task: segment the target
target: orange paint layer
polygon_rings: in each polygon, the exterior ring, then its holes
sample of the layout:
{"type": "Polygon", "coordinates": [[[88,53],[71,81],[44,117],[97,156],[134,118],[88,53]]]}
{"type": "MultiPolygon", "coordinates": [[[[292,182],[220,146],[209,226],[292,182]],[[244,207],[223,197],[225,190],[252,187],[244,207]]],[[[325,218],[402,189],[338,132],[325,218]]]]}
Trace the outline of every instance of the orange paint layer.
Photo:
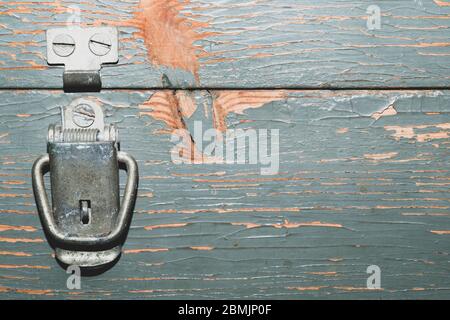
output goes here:
{"type": "Polygon", "coordinates": [[[49,266],[33,265],[15,265],[5,264],[1,264],[0,267],[0,269],[50,269],[50,267],[49,266]]]}
{"type": "Polygon", "coordinates": [[[273,227],[278,228],[288,228],[309,227],[325,227],[340,228],[344,227],[341,224],[325,223],[318,221],[308,222],[294,223],[290,222],[287,220],[285,220],[284,223],[280,224],[280,223],[272,225],[273,227]]]}
{"type": "Polygon", "coordinates": [[[208,246],[191,246],[190,249],[195,250],[205,251],[209,251],[214,249],[214,247],[208,246]]]}
{"type": "Polygon", "coordinates": [[[45,241],[43,239],[35,238],[37,239],[23,238],[12,238],[0,237],[0,242],[17,243],[17,242],[30,243],[41,243],[45,241]]]}
{"type": "Polygon", "coordinates": [[[153,94],[148,101],[139,106],[140,111],[140,115],[146,115],[151,117],[156,120],[162,121],[171,129],[184,129],[185,127],[179,108],[179,103],[173,90],[161,90],[153,94]]]}
{"type": "Polygon", "coordinates": [[[442,235],[450,235],[450,230],[430,230],[430,232],[435,234],[442,235]]]}
{"type": "Polygon", "coordinates": [[[0,225],[0,232],[5,231],[22,231],[33,232],[37,230],[37,229],[31,226],[16,226],[4,225],[0,225]]]}
{"type": "Polygon", "coordinates": [[[152,293],[155,291],[153,290],[146,289],[144,290],[133,290],[127,291],[130,293],[152,293]]]}
{"type": "Polygon", "coordinates": [[[306,287],[287,287],[288,290],[306,291],[317,291],[322,289],[327,287],[325,286],[308,286],[306,287]]]}
{"type": "Polygon", "coordinates": [[[272,208],[260,207],[250,208],[247,207],[243,208],[221,208],[199,209],[194,209],[176,210],[172,209],[154,210],[146,210],[145,212],[149,214],[157,214],[166,213],[170,214],[175,213],[189,214],[214,212],[217,213],[230,213],[253,212],[300,212],[301,210],[300,208],[292,207],[272,208]]]}
{"type": "Polygon", "coordinates": [[[218,130],[223,132],[227,130],[226,118],[229,113],[243,114],[246,109],[259,108],[271,102],[283,100],[287,98],[287,92],[283,90],[259,90],[255,91],[247,90],[244,91],[228,90],[222,91],[213,91],[213,95],[214,99],[213,104],[213,111],[214,127],[218,130]]]}
{"type": "Polygon", "coordinates": [[[338,273],[336,272],[306,272],[307,274],[316,275],[332,276],[336,275],[338,273]]]}
{"type": "Polygon", "coordinates": [[[278,181],[302,181],[307,180],[307,179],[299,177],[280,177],[266,178],[260,177],[262,178],[253,178],[231,179],[193,179],[194,182],[211,183],[236,183],[253,182],[257,182],[278,181]]]}
{"type": "Polygon", "coordinates": [[[433,140],[438,139],[445,139],[449,138],[450,123],[441,123],[439,124],[429,125],[395,126],[385,126],[384,129],[388,131],[393,131],[392,137],[396,140],[400,140],[401,138],[414,139],[418,142],[424,142],[433,140]],[[430,133],[417,133],[416,130],[426,129],[429,128],[434,128],[432,127],[447,131],[432,132],[430,133]]]}
{"type": "Polygon", "coordinates": [[[135,277],[131,278],[127,278],[126,280],[133,281],[151,281],[168,280],[175,280],[178,278],[172,277],[163,277],[165,278],[159,277],[135,277]]]}
{"type": "Polygon", "coordinates": [[[31,198],[31,193],[30,195],[26,194],[0,194],[0,198],[31,198]]]}
{"type": "Polygon", "coordinates": [[[371,117],[376,120],[380,119],[382,117],[388,116],[392,116],[397,114],[397,112],[392,104],[385,109],[379,112],[377,112],[373,113],[371,117]]]}
{"type": "Polygon", "coordinates": [[[132,249],[124,250],[124,253],[127,254],[134,254],[148,252],[165,252],[170,250],[167,248],[144,248],[142,249],[132,249]]]}
{"type": "MultiPolygon", "coordinates": [[[[169,133],[174,133],[183,138],[182,142],[189,142],[188,146],[184,144],[182,148],[176,151],[179,153],[179,157],[194,163],[203,161],[203,155],[198,151],[192,138],[185,125],[182,114],[183,109],[180,104],[180,101],[187,98],[180,98],[181,95],[172,90],[163,90],[157,92],[150,97],[150,99],[139,106],[141,116],[149,116],[156,120],[164,122],[169,129],[169,133]]],[[[190,113],[189,107],[186,107],[184,113],[190,113]]],[[[181,97],[185,97],[182,94],[181,97]]]]}
{"type": "Polygon", "coordinates": [[[23,294],[36,295],[48,295],[52,293],[54,291],[50,290],[30,289],[20,289],[5,287],[0,287],[0,293],[14,292],[23,294]]]}
{"type": "Polygon", "coordinates": [[[390,159],[398,155],[398,153],[396,152],[387,152],[389,153],[371,154],[364,154],[364,158],[371,160],[383,160],[390,159]]]}
{"type": "Polygon", "coordinates": [[[0,255],[16,256],[25,257],[29,257],[33,255],[28,253],[23,252],[19,252],[5,251],[0,251],[0,255]]]}
{"type": "Polygon", "coordinates": [[[422,134],[417,134],[416,136],[416,140],[419,142],[424,142],[436,139],[445,139],[449,138],[449,134],[450,133],[441,131],[441,132],[430,133],[422,134]]]}
{"type": "Polygon", "coordinates": [[[34,212],[33,211],[17,210],[6,209],[2,209],[1,211],[0,209],[0,213],[4,213],[21,214],[34,214],[34,212]]]}
{"type": "Polygon", "coordinates": [[[3,184],[12,185],[22,185],[26,183],[25,181],[19,180],[6,180],[8,181],[4,181],[3,184]]]}
{"type": "Polygon", "coordinates": [[[384,290],[382,288],[378,289],[372,289],[365,287],[359,287],[341,286],[335,286],[334,289],[346,291],[380,291],[384,290]]]}
{"type": "Polygon", "coordinates": [[[155,1],[153,0],[141,0],[139,6],[138,10],[135,14],[135,18],[134,22],[139,31],[136,36],[144,39],[149,59],[153,64],[158,65],[181,69],[192,73],[198,81],[199,77],[199,57],[206,51],[199,45],[195,43],[215,33],[201,31],[209,27],[207,22],[198,21],[186,14],[180,13],[190,4],[189,0],[180,1],[176,0],[155,1]]]}
{"type": "Polygon", "coordinates": [[[187,223],[176,223],[172,224],[167,224],[155,225],[145,226],[144,229],[147,230],[153,230],[163,228],[174,228],[183,227],[187,225],[187,223]]]}
{"type": "Polygon", "coordinates": [[[341,134],[347,133],[349,130],[348,128],[338,128],[336,131],[336,133],[341,134]]]}
{"type": "Polygon", "coordinates": [[[440,0],[433,0],[434,2],[435,3],[439,6],[450,6],[450,2],[448,2],[440,0]]]}
{"type": "Polygon", "coordinates": [[[253,223],[245,222],[234,222],[232,223],[231,224],[231,225],[240,226],[244,226],[248,229],[260,227],[262,225],[253,223]]]}

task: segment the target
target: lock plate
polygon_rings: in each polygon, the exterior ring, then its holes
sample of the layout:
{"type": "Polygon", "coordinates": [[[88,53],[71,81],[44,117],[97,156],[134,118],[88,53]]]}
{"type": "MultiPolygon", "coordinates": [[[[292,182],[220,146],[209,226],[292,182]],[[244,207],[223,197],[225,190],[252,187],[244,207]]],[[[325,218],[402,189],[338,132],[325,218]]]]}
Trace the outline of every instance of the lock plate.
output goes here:
{"type": "Polygon", "coordinates": [[[119,59],[118,52],[118,32],[116,28],[112,27],[91,27],[87,28],[75,27],[68,27],[64,28],[56,28],[47,30],[46,34],[47,42],[47,61],[49,65],[64,65],[65,69],[63,77],[64,92],[96,92],[101,90],[101,83],[100,70],[103,64],[113,64],[117,63],[119,59]]]}
{"type": "Polygon", "coordinates": [[[49,143],[48,148],[50,163],[50,171],[53,212],[56,223],[61,226],[61,231],[68,234],[101,236],[107,234],[115,223],[120,206],[119,191],[119,180],[117,154],[114,142],[91,142],[87,143],[49,143]]]}

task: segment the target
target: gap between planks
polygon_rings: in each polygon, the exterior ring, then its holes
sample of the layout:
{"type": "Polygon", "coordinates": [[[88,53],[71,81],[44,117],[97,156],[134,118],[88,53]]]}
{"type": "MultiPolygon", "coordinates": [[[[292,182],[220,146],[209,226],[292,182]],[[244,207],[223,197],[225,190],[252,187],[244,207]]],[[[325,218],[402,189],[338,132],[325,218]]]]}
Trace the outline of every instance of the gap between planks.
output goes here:
{"type": "MultiPolygon", "coordinates": [[[[211,90],[234,91],[260,91],[281,90],[304,91],[385,91],[420,90],[426,91],[439,90],[450,90],[450,86],[415,87],[309,87],[294,86],[290,87],[272,87],[268,88],[254,87],[256,88],[248,87],[191,87],[187,88],[177,87],[114,87],[102,88],[101,92],[80,92],[80,94],[86,93],[87,94],[111,91],[151,91],[164,90],[187,91],[207,91],[211,90]]],[[[18,91],[63,91],[63,89],[59,87],[49,87],[45,88],[39,87],[0,87],[0,92],[5,91],[17,90],[18,91]]]]}

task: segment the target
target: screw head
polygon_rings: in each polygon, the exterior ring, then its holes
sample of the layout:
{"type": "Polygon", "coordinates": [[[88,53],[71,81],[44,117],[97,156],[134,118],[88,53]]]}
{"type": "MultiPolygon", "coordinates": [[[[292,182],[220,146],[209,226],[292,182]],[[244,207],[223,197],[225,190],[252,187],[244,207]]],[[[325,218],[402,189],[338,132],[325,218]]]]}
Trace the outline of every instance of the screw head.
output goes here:
{"type": "Polygon", "coordinates": [[[73,109],[72,114],[73,122],[78,126],[82,128],[86,128],[91,126],[94,122],[95,118],[95,113],[92,107],[87,104],[80,104],[73,109]]]}
{"type": "Polygon", "coordinates": [[[75,48],[75,42],[73,38],[70,35],[66,34],[59,34],[53,39],[52,46],[53,50],[57,55],[62,57],[66,57],[70,55],[74,52],[75,48]]]}
{"type": "Polygon", "coordinates": [[[110,52],[112,44],[111,41],[110,37],[108,35],[104,34],[97,33],[92,36],[89,41],[89,47],[92,53],[93,53],[98,56],[103,56],[110,52]]]}

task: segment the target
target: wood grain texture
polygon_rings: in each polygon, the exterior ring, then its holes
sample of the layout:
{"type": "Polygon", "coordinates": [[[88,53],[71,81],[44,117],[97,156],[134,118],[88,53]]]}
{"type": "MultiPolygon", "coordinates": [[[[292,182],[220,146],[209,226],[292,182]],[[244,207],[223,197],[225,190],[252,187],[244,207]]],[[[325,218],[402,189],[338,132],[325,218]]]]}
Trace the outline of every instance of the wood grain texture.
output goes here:
{"type": "Polygon", "coordinates": [[[449,257],[450,232],[449,207],[449,133],[450,91],[245,91],[106,91],[100,94],[82,95],[41,90],[37,91],[2,91],[0,98],[0,298],[52,299],[145,298],[273,298],[450,298],[449,257]],[[56,263],[42,231],[36,212],[30,182],[30,167],[37,156],[44,153],[47,125],[59,121],[59,107],[66,105],[79,96],[95,98],[105,108],[108,122],[115,122],[119,126],[123,150],[135,156],[139,162],[141,179],[135,214],[122,258],[114,268],[102,275],[83,279],[81,291],[66,289],[66,274],[56,263]],[[170,133],[181,125],[191,133],[194,120],[201,120],[205,128],[267,128],[280,130],[280,174],[273,176],[261,176],[257,165],[197,164],[176,166],[170,159],[170,133]],[[382,273],[382,290],[366,290],[366,268],[373,264],[380,266],[382,273]],[[221,110],[221,121],[215,122],[214,110],[221,110]]]}
{"type": "Polygon", "coordinates": [[[395,87],[448,88],[450,84],[449,70],[450,62],[450,8],[448,1],[426,0],[392,0],[379,2],[332,0],[278,0],[241,0],[196,0],[180,1],[176,0],[78,1],[1,1],[0,9],[0,88],[62,88],[62,68],[46,66],[45,29],[62,26],[77,20],[75,5],[80,9],[81,26],[116,25],[120,31],[120,62],[118,66],[104,68],[102,72],[104,87],[109,88],[302,88],[382,88],[395,87]],[[367,30],[367,7],[374,4],[379,5],[381,10],[381,30],[367,30]]]}

